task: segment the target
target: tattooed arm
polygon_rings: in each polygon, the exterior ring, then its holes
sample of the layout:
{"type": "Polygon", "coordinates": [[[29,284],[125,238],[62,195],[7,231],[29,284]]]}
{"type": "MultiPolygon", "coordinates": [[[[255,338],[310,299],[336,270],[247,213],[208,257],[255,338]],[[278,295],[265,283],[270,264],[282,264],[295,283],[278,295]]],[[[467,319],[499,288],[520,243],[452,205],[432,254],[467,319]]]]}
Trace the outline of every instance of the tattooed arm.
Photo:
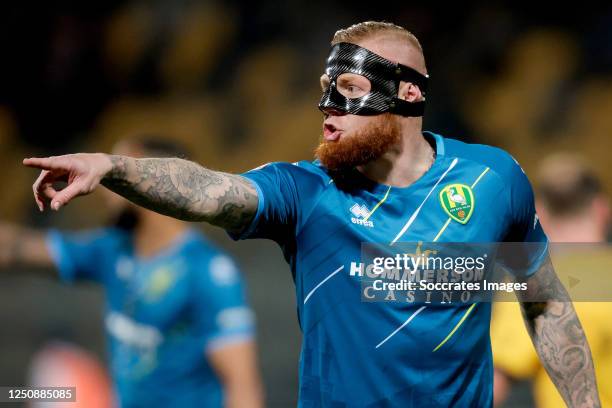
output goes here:
{"type": "Polygon", "coordinates": [[[567,292],[559,280],[548,257],[539,270],[527,280],[527,289],[526,293],[517,292],[521,303],[522,314],[536,350],[543,365],[568,407],[600,407],[592,357],[585,335],[567,292]]]}
{"type": "Polygon", "coordinates": [[[248,180],[241,176],[210,170],[190,161],[176,158],[157,159],[153,158],[137,159],[121,156],[110,156],[114,168],[102,179],[102,184],[111,190],[142,206],[163,214],[188,221],[205,221],[232,231],[239,232],[253,217],[256,211],[258,202],[256,190],[248,180]]]}
{"type": "Polygon", "coordinates": [[[49,200],[52,208],[56,210],[70,201],[73,197],[90,193],[100,184],[121,195],[137,204],[162,214],[189,221],[205,221],[224,228],[232,232],[241,232],[255,215],[258,203],[257,193],[252,184],[244,177],[210,170],[190,161],[176,158],[149,158],[137,159],[124,156],[114,156],[102,154],[75,154],[48,158],[33,158],[24,160],[25,165],[39,168],[43,170],[33,187],[36,201],[42,212],[49,200]],[[62,190],[56,190],[52,184],[56,181],[64,181],[69,184],[62,190]]]}

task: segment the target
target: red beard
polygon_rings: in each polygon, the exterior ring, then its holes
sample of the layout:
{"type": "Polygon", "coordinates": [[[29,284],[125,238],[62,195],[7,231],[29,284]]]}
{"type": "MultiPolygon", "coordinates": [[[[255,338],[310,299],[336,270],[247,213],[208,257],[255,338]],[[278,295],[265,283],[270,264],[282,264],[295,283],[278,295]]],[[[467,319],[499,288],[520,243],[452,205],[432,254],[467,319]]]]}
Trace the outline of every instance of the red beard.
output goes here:
{"type": "Polygon", "coordinates": [[[315,151],[315,157],[319,159],[324,166],[330,170],[335,171],[342,171],[351,169],[357,166],[366,164],[381,157],[385,153],[393,146],[399,144],[401,139],[401,134],[400,125],[397,117],[389,113],[383,113],[376,120],[362,129],[343,137],[338,141],[330,142],[323,140],[318,146],[315,151]]]}

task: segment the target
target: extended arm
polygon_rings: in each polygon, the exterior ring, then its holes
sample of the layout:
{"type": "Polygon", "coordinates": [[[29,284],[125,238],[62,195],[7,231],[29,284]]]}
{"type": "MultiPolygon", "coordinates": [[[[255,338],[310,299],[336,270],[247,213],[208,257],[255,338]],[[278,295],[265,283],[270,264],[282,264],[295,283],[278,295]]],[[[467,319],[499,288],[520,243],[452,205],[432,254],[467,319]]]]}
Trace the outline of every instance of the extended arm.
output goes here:
{"type": "Polygon", "coordinates": [[[45,209],[45,203],[50,199],[52,208],[57,210],[76,196],[87,194],[94,190],[100,183],[111,190],[140,205],[157,212],[177,218],[190,221],[205,221],[233,232],[241,232],[251,220],[256,212],[258,200],[256,191],[252,184],[244,177],[210,170],[190,161],[177,158],[149,158],[137,159],[124,156],[114,156],[102,154],[74,154],[55,157],[26,159],[23,164],[43,169],[41,174],[33,186],[36,200],[41,210],[45,209]],[[64,181],[68,183],[67,187],[59,191],[52,186],[55,181],[64,181]]]}
{"type": "Polygon", "coordinates": [[[600,407],[592,357],[584,332],[567,293],[554,271],[549,257],[537,272],[527,280],[527,291],[519,297],[524,320],[542,364],[564,400],[569,407],[600,407]]]}
{"type": "Polygon", "coordinates": [[[205,221],[232,231],[240,231],[253,217],[257,208],[257,194],[250,182],[241,176],[210,170],[190,161],[176,158],[156,158],[135,159],[123,156],[109,156],[114,168],[101,180],[104,186],[138,204],[157,212],[177,218],[192,221],[205,221]]]}
{"type": "Polygon", "coordinates": [[[46,243],[46,232],[11,224],[0,222],[0,267],[8,269],[17,266],[34,267],[36,271],[51,271],[54,264],[50,253],[46,243]]]}

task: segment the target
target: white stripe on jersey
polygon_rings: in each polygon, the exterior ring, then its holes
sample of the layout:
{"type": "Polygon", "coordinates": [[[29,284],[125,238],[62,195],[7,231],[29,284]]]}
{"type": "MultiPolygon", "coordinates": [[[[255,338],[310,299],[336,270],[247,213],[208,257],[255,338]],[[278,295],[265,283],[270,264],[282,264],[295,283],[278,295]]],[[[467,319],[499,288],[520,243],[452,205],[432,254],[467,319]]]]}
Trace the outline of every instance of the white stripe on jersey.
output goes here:
{"type": "Polygon", "coordinates": [[[400,326],[388,336],[378,344],[375,348],[379,348],[382,345],[398,332],[404,327],[412,321],[420,312],[426,308],[426,306],[422,306],[417,310],[400,326]]]}
{"type": "Polygon", "coordinates": [[[339,272],[344,268],[344,264],[324,279],[311,290],[305,298],[303,303],[305,304],[317,289],[322,285],[328,280],[339,272]]]}
{"type": "Polygon", "coordinates": [[[390,245],[392,245],[404,234],[414,221],[418,215],[422,207],[439,184],[444,178],[448,173],[458,162],[458,158],[455,158],[451,163],[447,170],[443,173],[429,192],[423,201],[415,211],[401,230],[396,236],[393,240],[390,245]]]}

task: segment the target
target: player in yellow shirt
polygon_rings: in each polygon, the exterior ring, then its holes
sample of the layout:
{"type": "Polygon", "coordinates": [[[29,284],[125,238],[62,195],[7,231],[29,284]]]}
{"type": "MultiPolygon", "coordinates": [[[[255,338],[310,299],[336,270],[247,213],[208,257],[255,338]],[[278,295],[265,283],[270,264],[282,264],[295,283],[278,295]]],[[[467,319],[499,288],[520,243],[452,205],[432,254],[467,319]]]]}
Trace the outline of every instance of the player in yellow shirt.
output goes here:
{"type": "MultiPolygon", "coordinates": [[[[610,222],[610,205],[598,179],[583,161],[572,155],[560,154],[548,158],[542,165],[536,181],[536,202],[541,223],[551,242],[605,242],[610,222]]],[[[537,408],[556,408],[565,406],[563,401],[542,366],[525,328],[518,304],[514,302],[497,302],[494,308],[491,326],[491,337],[495,368],[494,393],[495,406],[501,404],[509,394],[513,380],[532,379],[537,408]]],[[[590,345],[599,385],[602,407],[612,407],[612,302],[573,302],[590,345]]],[[[567,275],[567,271],[584,270],[602,270],[602,265],[612,266],[612,251],[603,251],[601,247],[592,249],[581,248],[571,252],[564,252],[552,257],[559,276],[567,275]]]]}

